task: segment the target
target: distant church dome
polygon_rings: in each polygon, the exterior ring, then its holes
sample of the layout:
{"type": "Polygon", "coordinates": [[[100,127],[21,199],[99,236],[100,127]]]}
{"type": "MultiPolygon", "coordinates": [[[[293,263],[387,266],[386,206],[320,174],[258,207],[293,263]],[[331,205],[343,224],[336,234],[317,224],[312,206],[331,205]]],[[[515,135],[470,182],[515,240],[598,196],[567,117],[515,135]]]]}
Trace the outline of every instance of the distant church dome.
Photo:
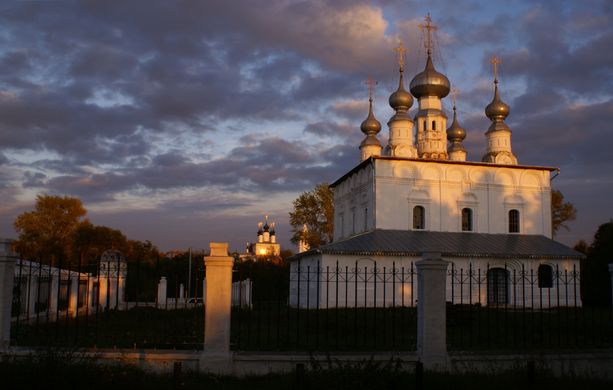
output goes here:
{"type": "Polygon", "coordinates": [[[450,93],[450,83],[447,77],[443,74],[436,71],[433,64],[430,52],[428,52],[427,62],[424,71],[416,75],[410,83],[410,91],[417,99],[426,96],[435,96],[439,98],[444,98],[450,93]]]}

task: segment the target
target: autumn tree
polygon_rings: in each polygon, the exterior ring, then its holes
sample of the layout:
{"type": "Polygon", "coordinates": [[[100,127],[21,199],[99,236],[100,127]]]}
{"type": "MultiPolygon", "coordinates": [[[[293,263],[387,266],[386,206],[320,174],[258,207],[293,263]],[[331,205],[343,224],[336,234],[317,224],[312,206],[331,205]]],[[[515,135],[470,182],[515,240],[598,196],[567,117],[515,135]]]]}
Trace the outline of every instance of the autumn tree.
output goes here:
{"type": "Polygon", "coordinates": [[[333,235],[333,217],[334,219],[333,193],[331,187],[326,183],[320,183],[313,190],[304,192],[297,198],[293,202],[293,210],[289,214],[293,234],[290,241],[297,243],[304,239],[311,248],[315,248],[332,241],[333,235]],[[307,233],[302,232],[305,224],[307,228],[307,233]]]}
{"type": "Polygon", "coordinates": [[[15,243],[15,248],[22,256],[40,259],[49,258],[52,263],[68,258],[71,254],[73,246],[75,232],[85,220],[86,211],[81,202],[78,198],[63,196],[39,195],[36,199],[35,210],[22,213],[15,219],[14,226],[19,236],[15,243]]]}
{"type": "Polygon", "coordinates": [[[569,229],[567,222],[574,221],[576,218],[577,211],[573,204],[569,202],[564,202],[564,197],[561,191],[553,189],[551,193],[552,226],[552,232],[554,237],[561,227],[568,231],[569,229]]]}
{"type": "Polygon", "coordinates": [[[84,221],[77,228],[74,235],[74,254],[76,258],[84,264],[88,264],[96,261],[103,252],[108,249],[117,249],[126,255],[129,247],[127,237],[119,230],[104,226],[97,226],[92,224],[88,221],[84,221]]]}
{"type": "Polygon", "coordinates": [[[611,282],[608,269],[608,264],[613,258],[613,220],[599,226],[592,243],[587,250],[587,258],[582,262],[581,273],[581,280],[582,300],[585,305],[596,306],[611,307],[611,282]]]}

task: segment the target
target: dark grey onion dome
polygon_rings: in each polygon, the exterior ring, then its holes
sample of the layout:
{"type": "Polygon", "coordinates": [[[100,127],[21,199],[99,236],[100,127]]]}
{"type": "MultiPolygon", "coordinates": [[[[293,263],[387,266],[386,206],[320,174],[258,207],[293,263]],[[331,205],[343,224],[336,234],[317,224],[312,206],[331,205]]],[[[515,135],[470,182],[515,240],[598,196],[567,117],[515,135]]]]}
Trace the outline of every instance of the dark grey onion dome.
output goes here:
{"type": "Polygon", "coordinates": [[[375,135],[380,132],[381,128],[381,124],[375,117],[372,110],[372,97],[369,100],[369,113],[366,119],[362,122],[361,126],[361,130],[364,134],[369,135],[375,135]]]}
{"type": "Polygon", "coordinates": [[[263,231],[265,232],[268,232],[269,230],[269,226],[267,221],[263,227],[263,231]]]}
{"type": "Polygon", "coordinates": [[[428,53],[425,69],[414,77],[410,84],[410,92],[418,99],[425,96],[435,96],[439,98],[444,98],[450,93],[450,83],[447,77],[443,74],[438,72],[434,67],[430,53],[428,53]]]}
{"type": "Polygon", "coordinates": [[[408,111],[413,104],[413,97],[409,92],[404,89],[403,74],[403,69],[401,66],[400,71],[399,85],[397,90],[390,95],[389,100],[389,104],[394,110],[399,111],[408,111]]]}
{"type": "Polygon", "coordinates": [[[501,121],[505,119],[509,115],[510,111],[509,106],[500,99],[498,89],[498,81],[496,78],[494,81],[495,86],[494,97],[492,101],[485,109],[485,113],[488,118],[493,121],[501,121]]]}
{"type": "Polygon", "coordinates": [[[367,135],[360,145],[360,148],[367,146],[377,146],[381,147],[381,144],[377,137],[375,135],[369,134],[371,135],[367,135]]]}
{"type": "Polygon", "coordinates": [[[276,234],[275,231],[275,222],[272,222],[271,226],[270,235],[273,236],[276,234]]]}
{"type": "Polygon", "coordinates": [[[447,139],[451,142],[460,142],[464,140],[466,136],[466,130],[460,126],[457,120],[456,108],[454,104],[453,110],[454,114],[453,115],[453,120],[451,125],[446,131],[447,135],[447,139]]]}

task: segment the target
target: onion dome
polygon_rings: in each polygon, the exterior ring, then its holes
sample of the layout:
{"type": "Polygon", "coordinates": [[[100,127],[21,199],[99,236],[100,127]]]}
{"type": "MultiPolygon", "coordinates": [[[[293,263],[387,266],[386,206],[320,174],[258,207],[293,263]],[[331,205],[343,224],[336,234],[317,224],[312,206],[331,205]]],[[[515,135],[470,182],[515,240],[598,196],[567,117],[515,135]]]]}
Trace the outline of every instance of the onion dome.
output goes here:
{"type": "Polygon", "coordinates": [[[447,139],[451,142],[460,142],[464,140],[466,136],[466,130],[460,126],[457,120],[456,106],[454,104],[453,110],[454,114],[453,115],[453,120],[451,125],[446,131],[447,135],[447,139]]]}
{"type": "Polygon", "coordinates": [[[493,121],[502,121],[509,115],[510,111],[509,106],[500,99],[498,89],[498,81],[496,78],[494,81],[495,86],[494,97],[492,101],[485,109],[485,113],[488,118],[493,121]]]}
{"type": "Polygon", "coordinates": [[[436,71],[433,64],[430,51],[429,49],[425,68],[422,72],[417,74],[410,83],[410,92],[418,99],[425,96],[435,96],[439,98],[444,98],[450,93],[450,83],[447,77],[443,74],[436,71]]]}
{"type": "Polygon", "coordinates": [[[270,235],[273,236],[276,234],[275,229],[275,222],[272,222],[271,226],[270,235]]]}
{"type": "Polygon", "coordinates": [[[389,104],[394,110],[399,111],[408,111],[413,103],[413,97],[409,92],[404,89],[403,74],[403,69],[401,66],[399,72],[400,72],[399,85],[397,90],[390,95],[389,100],[389,104]]]}
{"type": "Polygon", "coordinates": [[[262,227],[262,222],[259,222],[258,224],[258,228],[257,235],[259,236],[263,234],[262,227]]]}
{"type": "Polygon", "coordinates": [[[362,123],[360,128],[363,133],[369,136],[373,136],[380,132],[381,128],[381,124],[375,117],[372,110],[372,96],[369,100],[369,113],[366,119],[362,123]]]}

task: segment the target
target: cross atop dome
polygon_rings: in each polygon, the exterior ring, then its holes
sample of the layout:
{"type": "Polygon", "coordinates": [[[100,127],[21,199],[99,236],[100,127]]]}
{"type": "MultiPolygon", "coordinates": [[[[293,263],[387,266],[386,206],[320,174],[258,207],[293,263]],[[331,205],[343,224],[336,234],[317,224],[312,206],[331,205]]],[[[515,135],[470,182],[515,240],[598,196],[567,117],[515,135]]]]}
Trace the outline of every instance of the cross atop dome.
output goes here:
{"type": "Polygon", "coordinates": [[[497,67],[501,62],[499,58],[495,55],[493,55],[490,61],[491,64],[493,65],[494,81],[496,83],[498,82],[497,77],[497,67]]]}
{"type": "Polygon", "coordinates": [[[421,30],[423,34],[425,29],[425,32],[424,46],[429,54],[431,54],[433,48],[432,37],[432,32],[437,31],[437,26],[432,23],[432,19],[429,12],[424,19],[425,23],[420,23],[418,26],[420,30],[421,30]]]}
{"type": "Polygon", "coordinates": [[[405,59],[405,54],[408,50],[408,49],[403,47],[403,43],[400,40],[399,45],[399,46],[393,49],[393,51],[397,52],[398,56],[398,63],[400,67],[401,71],[402,71],[404,65],[405,59]]]}
{"type": "Polygon", "coordinates": [[[372,102],[373,95],[373,91],[374,87],[379,83],[371,77],[373,76],[369,76],[364,82],[364,84],[368,86],[369,94],[369,100],[372,102]]]}

